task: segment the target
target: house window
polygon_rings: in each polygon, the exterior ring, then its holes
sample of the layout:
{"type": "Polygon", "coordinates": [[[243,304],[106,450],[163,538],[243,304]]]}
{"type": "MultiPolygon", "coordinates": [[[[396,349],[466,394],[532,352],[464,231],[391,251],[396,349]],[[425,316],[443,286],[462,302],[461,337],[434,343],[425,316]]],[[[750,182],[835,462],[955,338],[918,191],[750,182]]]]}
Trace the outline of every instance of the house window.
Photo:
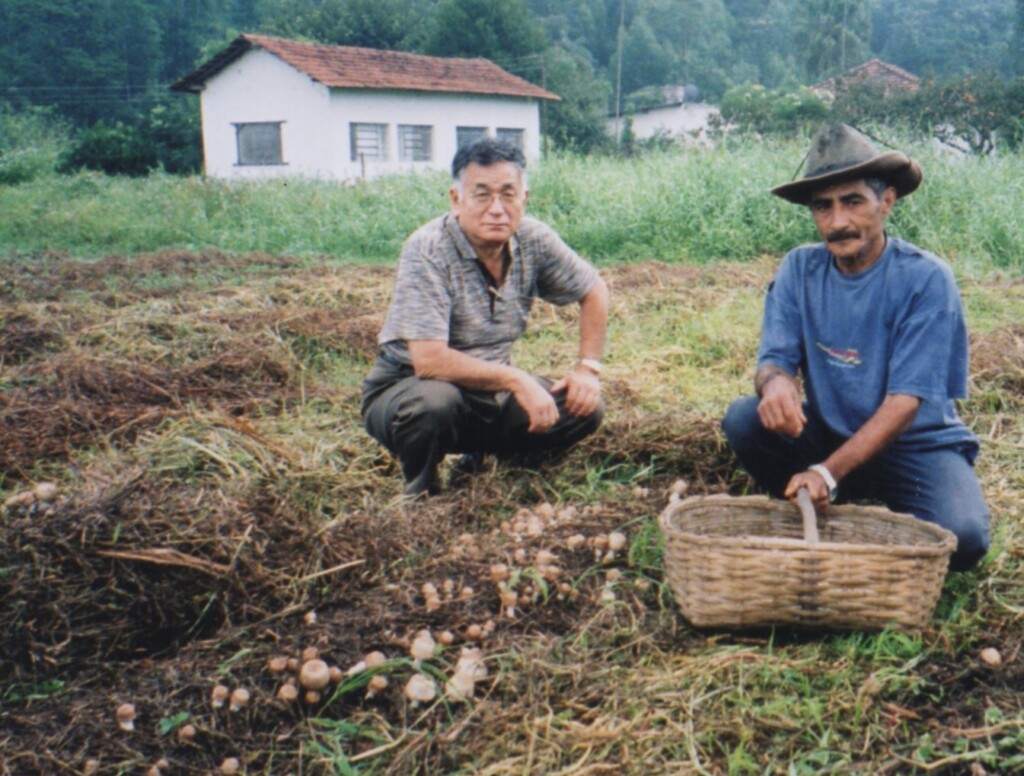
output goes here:
{"type": "Polygon", "coordinates": [[[511,143],[523,151],[524,148],[525,133],[524,129],[507,128],[498,128],[496,132],[497,139],[511,143]]]}
{"type": "Polygon", "coordinates": [[[459,148],[473,143],[488,136],[486,127],[468,127],[458,126],[456,130],[457,147],[459,148]]]}
{"type": "Polygon", "coordinates": [[[368,123],[351,123],[350,127],[351,145],[351,161],[370,160],[387,161],[386,124],[368,123]]]}
{"type": "Polygon", "coordinates": [[[261,122],[257,123],[243,123],[235,124],[238,156],[238,165],[278,165],[283,163],[281,135],[281,128],[282,122],[261,122]]]}
{"type": "Polygon", "coordinates": [[[404,162],[413,161],[430,161],[432,157],[432,127],[424,125],[398,125],[399,160],[404,162]]]}

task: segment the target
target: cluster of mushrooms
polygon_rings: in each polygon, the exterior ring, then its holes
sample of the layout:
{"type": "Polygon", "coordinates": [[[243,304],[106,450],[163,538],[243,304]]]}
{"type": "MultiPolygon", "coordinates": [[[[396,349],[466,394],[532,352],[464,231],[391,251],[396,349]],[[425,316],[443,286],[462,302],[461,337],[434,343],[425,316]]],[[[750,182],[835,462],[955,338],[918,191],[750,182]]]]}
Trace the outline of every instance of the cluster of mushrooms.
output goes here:
{"type": "Polygon", "coordinates": [[[3,510],[8,511],[22,511],[29,515],[40,514],[44,516],[52,514],[54,505],[59,497],[59,488],[54,482],[42,481],[35,484],[30,488],[14,493],[3,502],[3,510]]]}

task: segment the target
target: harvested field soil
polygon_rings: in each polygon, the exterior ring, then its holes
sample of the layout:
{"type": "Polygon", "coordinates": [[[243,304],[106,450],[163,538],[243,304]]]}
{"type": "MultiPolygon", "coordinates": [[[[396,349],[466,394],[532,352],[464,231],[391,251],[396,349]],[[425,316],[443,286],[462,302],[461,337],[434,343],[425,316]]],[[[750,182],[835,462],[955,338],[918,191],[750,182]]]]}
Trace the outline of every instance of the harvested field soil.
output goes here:
{"type": "MultiPolygon", "coordinates": [[[[998,547],[980,571],[948,580],[933,627],[923,634],[706,633],[683,622],[662,576],[657,517],[671,497],[750,490],[721,437],[717,421],[729,400],[749,388],[760,294],[771,275],[771,261],[696,269],[645,263],[605,271],[614,298],[604,428],[556,465],[538,470],[490,465],[468,482],[427,501],[402,502],[397,465],[363,433],[358,415],[359,382],[368,367],[390,290],[392,271],[279,257],[168,253],[80,263],[54,254],[9,260],[0,294],[0,468],[5,502],[0,516],[0,774],[146,773],[164,757],[168,774],[219,774],[224,758],[237,757],[246,774],[423,773],[1024,773],[1024,537],[1020,528],[1022,329],[1010,318],[972,335],[972,391],[964,414],[986,443],[979,469],[994,512],[998,547]],[[315,698],[297,686],[297,665],[314,657],[340,669],[315,698]],[[246,703],[214,703],[216,686],[249,691],[246,703]],[[468,693],[448,681],[479,654],[468,693]],[[436,696],[413,702],[405,688],[418,675],[436,696]],[[114,712],[125,702],[135,706],[132,730],[121,729],[114,712]],[[999,665],[980,659],[983,646],[999,651],[999,665]]],[[[527,368],[554,375],[573,362],[576,317],[542,305],[517,356],[527,368]]],[[[1017,286],[998,292],[1020,303],[1024,298],[1017,286]]]]}

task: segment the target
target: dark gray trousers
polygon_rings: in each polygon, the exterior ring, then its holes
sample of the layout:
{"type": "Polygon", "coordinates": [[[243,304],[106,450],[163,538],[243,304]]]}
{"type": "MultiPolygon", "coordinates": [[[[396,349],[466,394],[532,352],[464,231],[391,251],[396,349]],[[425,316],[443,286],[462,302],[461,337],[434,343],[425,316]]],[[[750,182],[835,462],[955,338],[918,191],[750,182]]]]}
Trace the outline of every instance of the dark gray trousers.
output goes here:
{"type": "MultiPolygon", "coordinates": [[[[363,384],[362,414],[367,432],[398,458],[405,480],[407,494],[439,492],[438,467],[447,453],[491,453],[500,459],[530,466],[555,458],[598,428],[603,418],[603,404],[591,415],[576,418],[565,410],[565,392],[554,395],[560,418],[552,428],[542,433],[528,433],[529,420],[526,413],[510,394],[468,390],[446,381],[421,379],[415,376],[411,367],[379,357],[363,384]]],[[[546,378],[535,377],[548,389],[554,383],[546,378]]]]}

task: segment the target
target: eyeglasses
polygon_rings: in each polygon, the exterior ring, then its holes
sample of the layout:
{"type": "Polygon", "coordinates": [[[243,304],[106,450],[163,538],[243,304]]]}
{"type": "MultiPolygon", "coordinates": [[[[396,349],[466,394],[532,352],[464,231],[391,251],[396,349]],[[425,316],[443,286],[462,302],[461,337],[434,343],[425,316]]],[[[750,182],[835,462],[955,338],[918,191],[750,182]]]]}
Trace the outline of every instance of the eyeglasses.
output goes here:
{"type": "Polygon", "coordinates": [[[468,195],[468,200],[474,208],[483,209],[489,208],[496,199],[503,208],[509,209],[521,206],[522,196],[518,190],[505,190],[498,192],[480,191],[475,191],[468,195]]]}

